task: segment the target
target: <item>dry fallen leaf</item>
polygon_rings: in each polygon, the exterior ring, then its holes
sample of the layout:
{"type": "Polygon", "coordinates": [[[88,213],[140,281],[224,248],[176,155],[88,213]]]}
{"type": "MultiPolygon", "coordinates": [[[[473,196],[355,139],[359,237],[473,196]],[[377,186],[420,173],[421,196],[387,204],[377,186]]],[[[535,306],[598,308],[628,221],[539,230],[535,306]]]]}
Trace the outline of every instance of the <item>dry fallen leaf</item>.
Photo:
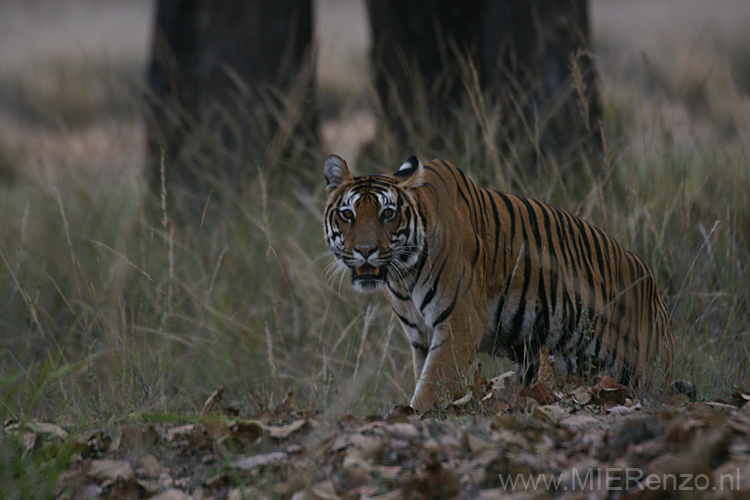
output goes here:
{"type": "Polygon", "coordinates": [[[591,402],[592,396],[589,388],[584,386],[579,386],[571,392],[569,394],[573,396],[574,401],[581,406],[584,406],[591,402]]]}
{"type": "Polygon", "coordinates": [[[266,496],[256,489],[252,487],[244,487],[239,488],[232,488],[229,492],[227,496],[227,500],[245,500],[249,499],[258,500],[269,500],[270,497],[266,496]]]}
{"type": "Polygon", "coordinates": [[[178,446],[190,448],[197,448],[209,444],[210,442],[203,426],[198,424],[187,424],[169,429],[166,434],[165,440],[178,446]]]}
{"type": "Polygon", "coordinates": [[[482,400],[483,407],[488,411],[495,413],[514,408],[518,401],[518,395],[520,388],[520,380],[515,372],[510,371],[492,379],[489,383],[490,391],[482,400]]]}
{"type": "MultiPolygon", "coordinates": [[[[142,489],[149,495],[155,495],[166,490],[159,481],[151,479],[136,479],[135,481],[138,486],[142,489]]],[[[138,470],[136,470],[136,474],[138,475],[138,470]]]]}
{"type": "Polygon", "coordinates": [[[93,478],[102,481],[118,481],[116,480],[128,481],[134,478],[134,472],[129,462],[117,460],[100,459],[102,460],[92,460],[88,471],[88,475],[93,478]]]}
{"type": "Polygon", "coordinates": [[[414,440],[419,438],[420,432],[418,428],[414,425],[410,423],[394,423],[389,425],[386,429],[389,434],[394,437],[399,439],[410,440],[414,440]]]}
{"type": "Polygon", "coordinates": [[[212,417],[203,420],[203,426],[209,438],[215,441],[225,439],[229,437],[232,427],[228,419],[224,417],[212,417]]]}
{"type": "Polygon", "coordinates": [[[519,398],[530,398],[542,405],[547,405],[556,402],[557,398],[549,386],[541,382],[522,388],[518,394],[519,398]]]}
{"type": "Polygon", "coordinates": [[[461,443],[465,449],[469,451],[474,458],[479,455],[483,452],[489,449],[493,449],[494,445],[478,437],[468,433],[464,433],[461,439],[461,443]]]}
{"type": "Polygon", "coordinates": [[[507,490],[500,488],[493,488],[491,489],[485,489],[479,491],[476,500],[496,500],[502,498],[508,494],[507,490]]]}
{"type": "Polygon", "coordinates": [[[33,422],[29,422],[25,424],[25,428],[35,433],[45,435],[51,435],[60,439],[64,439],[68,437],[68,433],[60,427],[54,424],[48,423],[33,422]]]}
{"type": "Polygon", "coordinates": [[[615,415],[626,415],[632,413],[634,410],[633,406],[628,407],[624,405],[617,405],[606,409],[607,413],[615,415]]]}
{"type": "Polygon", "coordinates": [[[157,439],[150,431],[152,429],[139,425],[126,423],[121,425],[119,433],[112,446],[115,451],[124,452],[131,452],[137,454],[144,452],[151,444],[155,443],[157,439]]]}
{"type": "Polygon", "coordinates": [[[632,488],[624,498],[633,499],[689,498],[704,498],[703,495],[683,497],[680,493],[689,492],[695,493],[704,490],[713,491],[713,485],[711,469],[701,460],[686,454],[676,455],[666,453],[652,461],[643,471],[645,477],[667,478],[674,477],[680,480],[661,480],[651,485],[643,484],[632,488]],[[698,482],[705,477],[706,483],[698,482]]]}
{"type": "Polygon", "coordinates": [[[359,457],[364,460],[370,460],[380,456],[384,453],[386,445],[386,439],[381,436],[368,436],[356,433],[351,435],[344,441],[347,454],[346,456],[359,457]]]}
{"type": "Polygon", "coordinates": [[[547,346],[542,346],[539,355],[539,365],[537,378],[538,382],[542,383],[551,389],[555,387],[556,378],[555,363],[555,359],[553,355],[550,355],[550,348],[547,346]]]}
{"type": "Polygon", "coordinates": [[[509,390],[515,390],[517,391],[520,387],[520,380],[517,374],[513,371],[508,371],[490,380],[489,384],[492,390],[502,391],[509,390]]]}
{"type": "Polygon", "coordinates": [[[302,429],[306,425],[307,421],[303,419],[299,419],[286,425],[278,426],[273,426],[271,425],[262,427],[267,431],[269,436],[276,439],[286,439],[292,434],[302,429]]]}
{"type": "Polygon", "coordinates": [[[477,363],[477,367],[474,375],[471,382],[470,386],[471,394],[474,398],[478,400],[483,396],[486,391],[488,384],[487,379],[483,375],[481,371],[481,363],[477,363]]]}
{"type": "Polygon", "coordinates": [[[534,416],[541,420],[556,424],[568,416],[567,412],[560,407],[559,405],[555,404],[550,404],[548,405],[543,405],[535,408],[534,412],[534,416]]]}
{"type": "Polygon", "coordinates": [[[140,465],[146,477],[150,479],[158,479],[160,475],[167,472],[167,469],[163,467],[153,455],[148,454],[141,457],[140,461],[140,465]]]}
{"type": "MultiPolygon", "coordinates": [[[[412,492],[416,492],[424,498],[452,498],[456,496],[460,490],[460,480],[457,474],[454,470],[444,467],[438,460],[430,460],[425,465],[412,479],[406,482],[406,493],[412,492]]],[[[406,498],[414,498],[413,493],[406,498]]]]}
{"type": "Polygon", "coordinates": [[[409,474],[403,479],[404,491],[407,498],[451,498],[458,494],[460,487],[460,481],[456,471],[443,465],[440,460],[442,453],[442,447],[433,439],[428,439],[424,444],[419,454],[419,460],[425,464],[414,474],[409,474]]]}
{"type": "Polygon", "coordinates": [[[227,486],[231,481],[231,473],[227,472],[221,472],[216,474],[203,482],[204,486],[210,488],[219,488],[227,486]]]}
{"type": "Polygon", "coordinates": [[[76,498],[87,499],[93,499],[100,498],[104,491],[104,488],[96,484],[93,483],[82,486],[77,490],[77,494],[76,498]]]}
{"type": "Polygon", "coordinates": [[[582,430],[590,429],[598,425],[601,420],[591,415],[581,414],[576,415],[571,415],[560,421],[561,425],[563,425],[575,431],[582,430]]]}
{"type": "Polygon", "coordinates": [[[214,413],[219,409],[219,406],[223,398],[224,388],[218,388],[208,397],[203,406],[202,410],[200,414],[202,416],[214,413]]]}
{"type": "Polygon", "coordinates": [[[418,412],[410,406],[406,405],[394,405],[386,414],[384,418],[388,423],[398,422],[403,422],[407,421],[411,418],[418,416],[418,412]]]}
{"type": "Polygon", "coordinates": [[[567,374],[559,377],[556,379],[558,389],[564,393],[570,394],[576,388],[584,385],[584,382],[582,378],[574,375],[567,374]]]}
{"type": "Polygon", "coordinates": [[[259,435],[263,434],[275,439],[286,439],[294,433],[299,431],[305,427],[307,420],[303,419],[299,419],[285,425],[268,425],[258,420],[246,419],[236,419],[236,425],[244,432],[251,432],[251,429],[256,429],[259,435]]]}
{"type": "Polygon", "coordinates": [[[240,470],[246,472],[261,466],[269,466],[276,467],[286,462],[288,457],[286,453],[280,452],[272,452],[272,453],[250,456],[238,459],[230,463],[230,466],[240,470]]]}
{"type": "Polygon", "coordinates": [[[734,436],[734,430],[724,420],[721,423],[707,426],[701,432],[697,434],[692,444],[692,451],[694,456],[698,457],[710,467],[716,467],[725,462],[729,455],[729,447],[734,436]]]}
{"type": "Polygon", "coordinates": [[[333,482],[330,480],[326,480],[311,486],[311,492],[314,496],[314,498],[322,500],[340,500],[341,496],[337,495],[333,482]]]}
{"type": "Polygon", "coordinates": [[[470,392],[460,398],[455,400],[450,403],[450,407],[457,408],[463,408],[468,406],[474,399],[473,393],[470,392]]]}
{"type": "Polygon", "coordinates": [[[8,418],[4,423],[3,427],[3,431],[8,432],[15,431],[19,429],[20,429],[20,424],[18,420],[14,418],[8,418]]]}
{"type": "Polygon", "coordinates": [[[590,390],[592,396],[595,402],[600,403],[609,402],[618,405],[623,404],[625,400],[632,397],[630,389],[614,380],[611,376],[603,376],[590,390]]]}
{"type": "Polygon", "coordinates": [[[180,490],[176,489],[169,489],[159,494],[150,498],[150,500],[190,500],[191,497],[184,492],[180,490]]]}
{"type": "Polygon", "coordinates": [[[369,483],[373,480],[373,475],[366,469],[368,468],[359,465],[347,466],[345,464],[340,473],[335,478],[336,490],[346,492],[359,488],[369,483]]]}

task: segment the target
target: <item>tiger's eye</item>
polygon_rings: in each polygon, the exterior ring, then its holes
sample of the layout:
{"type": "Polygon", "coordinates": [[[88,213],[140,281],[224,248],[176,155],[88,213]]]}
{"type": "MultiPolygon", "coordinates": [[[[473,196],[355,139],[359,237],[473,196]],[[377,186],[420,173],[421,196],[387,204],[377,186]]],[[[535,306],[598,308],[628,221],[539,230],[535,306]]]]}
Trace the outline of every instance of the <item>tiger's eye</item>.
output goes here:
{"type": "Polygon", "coordinates": [[[348,222],[348,223],[352,222],[354,218],[354,214],[352,210],[348,209],[344,209],[339,211],[339,216],[344,222],[348,222]]]}
{"type": "Polygon", "coordinates": [[[395,210],[394,210],[390,208],[385,208],[381,213],[381,219],[384,221],[388,221],[392,220],[395,216],[396,214],[395,210]]]}

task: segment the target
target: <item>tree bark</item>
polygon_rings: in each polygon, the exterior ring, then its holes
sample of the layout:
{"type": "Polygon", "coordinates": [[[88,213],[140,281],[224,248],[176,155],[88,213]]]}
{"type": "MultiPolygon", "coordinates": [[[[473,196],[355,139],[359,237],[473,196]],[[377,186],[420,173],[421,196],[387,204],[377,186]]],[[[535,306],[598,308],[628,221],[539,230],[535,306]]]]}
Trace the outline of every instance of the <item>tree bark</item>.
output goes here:
{"type": "Polygon", "coordinates": [[[451,1],[439,0],[430,1],[368,0],[367,3],[373,36],[373,42],[371,58],[375,72],[375,85],[390,124],[399,134],[403,134],[409,124],[424,108],[435,113],[431,118],[439,122],[444,116],[443,111],[452,104],[457,104],[462,91],[460,76],[461,58],[467,55],[476,61],[479,51],[482,0],[451,1]]]}
{"type": "MultiPolygon", "coordinates": [[[[275,164],[290,145],[315,141],[316,117],[313,104],[312,19],[311,0],[158,0],[149,71],[147,131],[149,157],[148,176],[152,192],[159,194],[165,186],[168,205],[176,214],[184,210],[199,214],[209,199],[241,189],[244,177],[262,163],[275,164]]],[[[450,122],[464,92],[461,69],[468,60],[478,70],[481,86],[488,98],[521,104],[501,111],[509,130],[503,136],[529,141],[531,151],[559,159],[584,154],[593,158],[600,149],[599,114],[595,75],[590,59],[587,0],[435,0],[429,1],[367,0],[373,32],[373,59],[377,91],[388,121],[399,136],[406,138],[409,125],[422,121],[431,126],[450,122]],[[529,128],[539,133],[529,138],[529,128]],[[573,67],[579,69],[579,85],[573,67]]]]}
{"type": "Polygon", "coordinates": [[[271,150],[277,153],[293,132],[314,141],[316,120],[312,104],[313,86],[311,1],[306,0],[158,0],[148,79],[149,89],[147,97],[148,176],[152,192],[159,193],[165,185],[171,207],[176,211],[198,212],[203,209],[211,192],[215,198],[227,187],[239,189],[243,180],[271,150]]]}
{"type": "Polygon", "coordinates": [[[434,116],[436,124],[451,119],[451,110],[460,104],[462,57],[477,69],[481,86],[488,98],[507,102],[502,115],[516,118],[507,120],[506,140],[539,141],[528,150],[538,149],[544,156],[565,160],[583,154],[595,158],[601,149],[599,127],[600,116],[595,73],[590,54],[588,10],[586,0],[436,0],[429,2],[403,2],[399,0],[368,0],[373,36],[372,58],[376,76],[376,88],[390,125],[397,135],[405,137],[409,120],[419,116],[419,109],[425,102],[443,115],[434,116]],[[538,137],[529,137],[528,128],[539,131],[538,137]],[[580,74],[578,85],[574,66],[580,74]],[[415,82],[415,70],[421,81],[415,82]],[[520,114],[514,103],[520,103],[520,114]]]}

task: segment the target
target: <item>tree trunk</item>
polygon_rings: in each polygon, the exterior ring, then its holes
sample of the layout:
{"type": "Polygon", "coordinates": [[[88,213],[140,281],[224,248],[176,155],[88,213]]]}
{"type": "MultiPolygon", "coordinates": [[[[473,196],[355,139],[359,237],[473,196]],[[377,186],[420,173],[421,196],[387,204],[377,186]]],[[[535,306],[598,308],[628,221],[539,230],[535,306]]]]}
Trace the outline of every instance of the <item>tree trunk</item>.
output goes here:
{"type": "Polygon", "coordinates": [[[148,176],[152,192],[159,193],[165,185],[169,207],[176,213],[200,213],[210,197],[216,198],[228,188],[239,189],[245,176],[271,154],[279,154],[292,132],[314,140],[316,120],[312,105],[312,80],[313,72],[311,48],[312,26],[311,0],[158,0],[148,79],[149,90],[147,97],[148,176]]]}
{"type": "Polygon", "coordinates": [[[436,124],[451,119],[451,110],[457,106],[461,92],[461,57],[470,60],[478,72],[481,86],[488,98],[507,102],[502,114],[507,117],[505,139],[529,141],[529,152],[538,149],[543,155],[565,161],[581,155],[596,159],[600,150],[599,111],[595,74],[589,51],[589,26],[586,0],[436,0],[429,2],[403,2],[399,0],[368,0],[373,36],[372,58],[376,74],[376,88],[390,125],[397,135],[407,137],[408,121],[420,116],[418,107],[428,103],[438,114],[431,117],[436,124]],[[578,68],[581,83],[577,86],[573,66],[578,68]],[[528,129],[539,130],[538,138],[529,136],[528,129]],[[521,117],[512,102],[520,103],[521,117]],[[415,69],[421,80],[415,82],[415,69]]]}
{"type": "Polygon", "coordinates": [[[487,0],[482,27],[483,38],[481,60],[483,88],[497,92],[508,92],[522,99],[525,120],[539,128],[539,146],[544,157],[559,159],[563,164],[584,155],[589,161],[596,161],[601,151],[600,115],[596,76],[590,50],[590,35],[587,0],[535,0],[529,1],[487,0]]]}
{"type": "Polygon", "coordinates": [[[460,70],[462,57],[468,55],[476,61],[479,51],[482,0],[455,1],[437,0],[431,1],[367,0],[373,36],[373,42],[371,58],[375,72],[375,86],[390,125],[399,136],[406,136],[411,122],[425,118],[440,124],[447,116],[447,108],[458,103],[462,88],[460,70]],[[430,114],[426,117],[422,116],[425,111],[430,114]]]}

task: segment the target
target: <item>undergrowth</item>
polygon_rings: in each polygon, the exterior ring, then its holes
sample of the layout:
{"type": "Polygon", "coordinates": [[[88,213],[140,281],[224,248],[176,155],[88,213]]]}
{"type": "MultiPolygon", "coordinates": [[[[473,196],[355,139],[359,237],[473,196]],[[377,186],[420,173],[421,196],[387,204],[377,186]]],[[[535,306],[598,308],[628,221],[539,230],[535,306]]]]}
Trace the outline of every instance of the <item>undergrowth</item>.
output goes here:
{"type": "MultiPolygon", "coordinates": [[[[177,224],[145,215],[153,205],[166,214],[170,203],[148,193],[142,182],[131,183],[25,179],[1,188],[0,299],[0,417],[20,420],[93,421],[131,413],[196,411],[217,386],[248,412],[275,404],[292,391],[295,405],[332,413],[382,413],[395,403],[406,403],[413,388],[410,349],[381,296],[360,296],[351,290],[347,278],[327,273],[330,260],[323,238],[321,217],[324,201],[322,162],[329,152],[314,146],[292,168],[282,162],[244,166],[254,173],[240,190],[220,194],[225,205],[222,217],[177,224]],[[278,172],[313,172],[307,176],[278,178],[278,172]]],[[[716,140],[676,144],[662,115],[666,104],[653,88],[641,94],[617,93],[616,82],[603,81],[605,148],[601,161],[566,164],[544,159],[534,168],[520,160],[522,152],[537,150],[533,135],[503,138],[509,110],[497,108],[477,92],[468,73],[465,104],[454,111],[448,127],[433,127],[424,112],[406,141],[381,129],[368,156],[359,161],[356,173],[394,171],[412,151],[425,161],[438,156],[454,162],[482,185],[544,200],[585,217],[646,260],[673,315],[677,343],[675,377],[692,380],[703,398],[721,398],[748,378],[750,339],[750,206],[750,156],[739,134],[729,133],[716,140]],[[650,125],[639,124],[635,108],[652,112],[650,125]]],[[[47,169],[74,170],[79,167],[63,155],[47,159],[47,169]]],[[[291,135],[289,148],[302,148],[291,135]]],[[[737,92],[726,99],[748,99],[737,92]]]]}

